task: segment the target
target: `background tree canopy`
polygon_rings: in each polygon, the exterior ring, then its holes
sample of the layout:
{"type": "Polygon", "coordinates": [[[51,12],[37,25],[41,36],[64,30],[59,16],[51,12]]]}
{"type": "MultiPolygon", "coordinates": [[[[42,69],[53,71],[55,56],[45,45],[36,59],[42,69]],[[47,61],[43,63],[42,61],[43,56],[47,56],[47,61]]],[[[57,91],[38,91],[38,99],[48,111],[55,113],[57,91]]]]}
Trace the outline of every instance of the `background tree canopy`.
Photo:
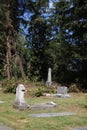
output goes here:
{"type": "Polygon", "coordinates": [[[2,79],[6,78],[10,79],[14,77],[19,78],[26,78],[26,77],[30,80],[37,80],[41,81],[42,79],[46,81],[48,68],[51,67],[52,69],[52,74],[53,78],[52,80],[57,82],[64,83],[71,83],[73,82],[82,84],[86,89],[87,81],[87,26],[87,1],[85,0],[62,0],[58,1],[48,0],[11,0],[3,1],[5,0],[1,1],[0,2],[0,56],[0,79],[2,79]]]}

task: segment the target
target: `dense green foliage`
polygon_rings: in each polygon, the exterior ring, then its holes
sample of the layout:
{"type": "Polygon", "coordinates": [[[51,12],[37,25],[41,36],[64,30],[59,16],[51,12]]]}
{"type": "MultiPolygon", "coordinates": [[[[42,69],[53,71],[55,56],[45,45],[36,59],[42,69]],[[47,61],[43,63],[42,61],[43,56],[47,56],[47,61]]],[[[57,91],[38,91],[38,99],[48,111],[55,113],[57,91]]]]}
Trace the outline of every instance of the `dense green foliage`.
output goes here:
{"type": "Polygon", "coordinates": [[[87,30],[87,1],[85,0],[81,1],[81,0],[74,1],[76,0],[70,0],[64,1],[66,0],[54,1],[50,0],[50,2],[46,0],[36,0],[38,1],[28,0],[23,1],[21,0],[8,0],[7,2],[3,1],[2,3],[0,0],[0,18],[1,16],[0,23],[0,77],[1,79],[5,78],[12,79],[10,78],[14,77],[17,79],[22,77],[23,78],[27,77],[30,80],[39,80],[41,81],[42,79],[46,81],[48,68],[51,67],[52,69],[52,76],[54,81],[64,83],[71,83],[73,82],[82,84],[86,89],[87,79],[87,30]]]}
{"type": "Polygon", "coordinates": [[[68,1],[62,0],[62,1],[55,3],[55,7],[54,20],[53,25],[54,23],[55,39],[57,39],[57,42],[60,42],[60,52],[61,52],[60,56],[58,56],[56,57],[60,59],[55,61],[57,62],[58,60],[57,66],[60,69],[57,69],[57,76],[60,81],[65,81],[72,82],[70,81],[78,82],[82,82],[86,83],[87,70],[86,66],[87,58],[87,35],[86,31],[87,27],[87,16],[83,13],[86,13],[87,11],[86,6],[87,8],[87,3],[85,0],[82,2],[81,0],[75,1],[68,1]],[[59,27],[60,31],[58,33],[57,27],[59,27]]]}

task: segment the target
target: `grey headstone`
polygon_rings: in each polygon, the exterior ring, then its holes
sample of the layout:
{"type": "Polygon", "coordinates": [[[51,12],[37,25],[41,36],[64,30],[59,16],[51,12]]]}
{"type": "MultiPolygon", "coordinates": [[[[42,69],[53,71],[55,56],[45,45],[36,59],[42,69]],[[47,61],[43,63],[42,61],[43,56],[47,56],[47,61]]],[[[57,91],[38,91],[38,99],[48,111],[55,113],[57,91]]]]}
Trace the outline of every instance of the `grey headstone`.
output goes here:
{"type": "Polygon", "coordinates": [[[58,87],[57,92],[61,94],[67,94],[67,87],[63,86],[65,87],[58,87]]]}
{"type": "Polygon", "coordinates": [[[58,86],[57,90],[57,94],[54,96],[60,97],[64,97],[62,98],[69,97],[71,96],[68,94],[67,93],[67,87],[63,86],[62,87],[58,86]]]}

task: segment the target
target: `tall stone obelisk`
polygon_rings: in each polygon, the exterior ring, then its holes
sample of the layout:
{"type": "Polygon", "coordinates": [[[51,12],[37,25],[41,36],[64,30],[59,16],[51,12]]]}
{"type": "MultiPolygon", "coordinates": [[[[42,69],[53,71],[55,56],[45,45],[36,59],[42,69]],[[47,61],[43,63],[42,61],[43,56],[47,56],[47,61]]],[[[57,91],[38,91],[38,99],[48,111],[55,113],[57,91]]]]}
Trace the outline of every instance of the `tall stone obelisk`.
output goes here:
{"type": "Polygon", "coordinates": [[[48,87],[50,87],[52,83],[52,75],[51,74],[52,72],[50,67],[48,70],[47,82],[46,83],[48,87]]]}

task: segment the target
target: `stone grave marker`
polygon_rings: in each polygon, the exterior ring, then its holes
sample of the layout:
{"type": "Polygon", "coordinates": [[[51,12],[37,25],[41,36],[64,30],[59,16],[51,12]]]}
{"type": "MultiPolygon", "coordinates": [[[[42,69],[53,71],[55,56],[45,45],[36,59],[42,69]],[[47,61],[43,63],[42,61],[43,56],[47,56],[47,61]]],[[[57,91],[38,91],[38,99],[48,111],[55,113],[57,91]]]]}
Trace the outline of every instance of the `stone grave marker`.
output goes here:
{"type": "Polygon", "coordinates": [[[63,86],[64,87],[58,87],[57,89],[57,93],[63,94],[67,94],[67,87],[63,86]]]}
{"type": "Polygon", "coordinates": [[[48,87],[50,87],[52,83],[52,79],[51,72],[51,68],[49,68],[48,71],[47,82],[46,83],[48,87]]]}
{"type": "Polygon", "coordinates": [[[13,106],[14,108],[25,109],[29,107],[29,106],[26,102],[24,98],[24,94],[26,91],[25,86],[23,84],[19,84],[16,89],[16,98],[13,104],[13,106]]]}
{"type": "Polygon", "coordinates": [[[13,129],[6,126],[2,124],[0,124],[0,130],[13,130],[13,129]]]}
{"type": "Polygon", "coordinates": [[[36,110],[40,110],[51,109],[57,107],[57,104],[52,101],[46,103],[42,103],[31,105],[31,109],[36,110]]]}
{"type": "Polygon", "coordinates": [[[61,97],[70,97],[69,93],[68,95],[67,92],[67,87],[65,86],[58,86],[57,91],[57,92],[56,96],[61,97]]]}
{"type": "Polygon", "coordinates": [[[33,114],[29,114],[29,116],[36,117],[52,117],[61,116],[65,116],[76,115],[76,113],[72,112],[61,112],[57,113],[41,113],[33,114]]]}

